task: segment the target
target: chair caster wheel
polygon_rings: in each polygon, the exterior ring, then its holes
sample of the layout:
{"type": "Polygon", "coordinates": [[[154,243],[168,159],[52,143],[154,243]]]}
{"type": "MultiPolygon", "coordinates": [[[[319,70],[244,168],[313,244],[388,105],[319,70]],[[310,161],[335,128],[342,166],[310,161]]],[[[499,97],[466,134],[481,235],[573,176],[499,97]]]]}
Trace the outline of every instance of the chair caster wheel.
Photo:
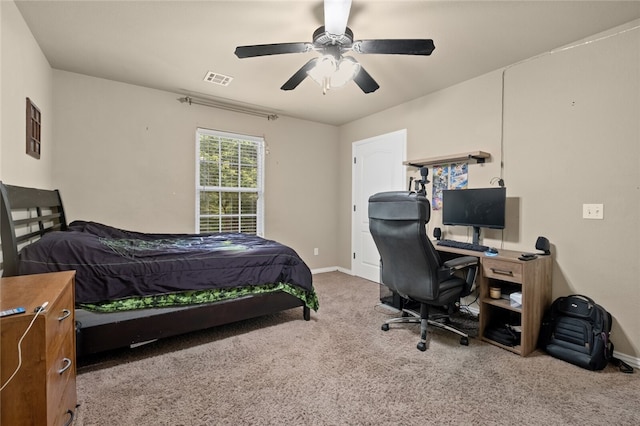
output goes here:
{"type": "Polygon", "coordinates": [[[426,351],[427,347],[426,343],[424,342],[419,342],[417,345],[417,349],[423,352],[426,351]]]}
{"type": "Polygon", "coordinates": [[[388,324],[384,324],[381,326],[381,330],[383,331],[387,331],[389,330],[389,326],[388,324]]]}
{"type": "Polygon", "coordinates": [[[467,346],[469,345],[469,341],[467,337],[461,337],[460,342],[461,345],[467,346]]]}

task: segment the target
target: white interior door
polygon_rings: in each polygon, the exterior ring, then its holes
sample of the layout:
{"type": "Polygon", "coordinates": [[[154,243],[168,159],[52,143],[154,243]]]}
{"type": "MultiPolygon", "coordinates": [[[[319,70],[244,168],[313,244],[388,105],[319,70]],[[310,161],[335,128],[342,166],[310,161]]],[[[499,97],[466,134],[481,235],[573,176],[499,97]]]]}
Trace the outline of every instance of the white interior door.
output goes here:
{"type": "Polygon", "coordinates": [[[379,254],[369,231],[368,210],[368,198],[377,192],[407,190],[408,186],[406,180],[406,168],[402,163],[406,157],[406,130],[401,130],[352,143],[353,158],[352,171],[352,198],[353,204],[352,227],[352,274],[379,283],[379,254]]]}

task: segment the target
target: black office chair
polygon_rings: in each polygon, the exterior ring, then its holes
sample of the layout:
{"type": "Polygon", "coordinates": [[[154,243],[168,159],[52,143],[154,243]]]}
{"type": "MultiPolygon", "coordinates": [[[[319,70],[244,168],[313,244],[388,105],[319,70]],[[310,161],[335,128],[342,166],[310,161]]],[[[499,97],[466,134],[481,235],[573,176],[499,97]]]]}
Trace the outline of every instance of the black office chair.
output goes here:
{"type": "Polygon", "coordinates": [[[443,263],[426,233],[426,223],[430,220],[431,208],[429,200],[425,196],[406,192],[382,192],[369,197],[369,223],[370,231],[381,257],[381,282],[407,300],[420,303],[420,314],[403,308],[403,317],[387,320],[382,326],[382,330],[387,331],[391,323],[421,323],[420,341],[417,346],[420,351],[427,350],[427,324],[451,331],[461,336],[460,343],[468,346],[468,335],[450,326],[449,316],[445,315],[438,320],[429,319],[429,306],[446,307],[449,314],[455,311],[455,304],[460,298],[469,294],[473,285],[477,271],[478,258],[470,256],[458,257],[443,263]],[[453,273],[459,270],[467,276],[461,277],[453,273]]]}

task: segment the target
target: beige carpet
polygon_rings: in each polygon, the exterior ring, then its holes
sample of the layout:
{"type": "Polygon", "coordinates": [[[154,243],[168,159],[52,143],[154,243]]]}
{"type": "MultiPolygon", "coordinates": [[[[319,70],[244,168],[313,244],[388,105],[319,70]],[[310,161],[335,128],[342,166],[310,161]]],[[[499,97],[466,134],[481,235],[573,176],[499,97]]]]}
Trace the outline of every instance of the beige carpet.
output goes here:
{"type": "Polygon", "coordinates": [[[402,326],[383,333],[380,323],[393,314],[378,305],[379,289],[377,284],[336,272],[314,275],[314,284],[320,297],[320,309],[309,322],[303,322],[301,309],[157,342],[131,350],[120,351],[91,359],[92,364],[79,366],[77,382],[79,406],[75,425],[238,425],[242,424],[381,425],[469,424],[588,425],[640,425],[640,374],[623,374],[611,366],[601,372],[590,372],[538,352],[524,358],[472,338],[468,347],[460,346],[457,336],[439,330],[433,333],[429,349],[424,353],[417,350],[418,326],[402,326]]]}

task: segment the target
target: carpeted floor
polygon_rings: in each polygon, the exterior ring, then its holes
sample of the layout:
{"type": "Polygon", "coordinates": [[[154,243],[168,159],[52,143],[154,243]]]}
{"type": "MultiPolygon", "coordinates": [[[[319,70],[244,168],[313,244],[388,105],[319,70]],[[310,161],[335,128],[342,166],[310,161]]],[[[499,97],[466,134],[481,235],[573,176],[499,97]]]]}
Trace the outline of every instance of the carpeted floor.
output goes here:
{"type": "Polygon", "coordinates": [[[130,350],[119,351],[85,360],[78,369],[77,385],[79,406],[74,425],[269,425],[276,424],[347,425],[503,424],[554,425],[640,425],[640,374],[623,374],[611,366],[600,372],[587,371],[550,357],[539,351],[525,358],[471,338],[469,347],[460,345],[455,335],[439,330],[433,331],[429,349],[424,353],[416,350],[419,326],[400,326],[387,332],[381,331],[380,324],[394,313],[378,305],[379,289],[378,284],[337,272],[314,275],[314,283],[320,299],[320,310],[307,322],[303,321],[301,309],[164,340],[130,350]]]}

